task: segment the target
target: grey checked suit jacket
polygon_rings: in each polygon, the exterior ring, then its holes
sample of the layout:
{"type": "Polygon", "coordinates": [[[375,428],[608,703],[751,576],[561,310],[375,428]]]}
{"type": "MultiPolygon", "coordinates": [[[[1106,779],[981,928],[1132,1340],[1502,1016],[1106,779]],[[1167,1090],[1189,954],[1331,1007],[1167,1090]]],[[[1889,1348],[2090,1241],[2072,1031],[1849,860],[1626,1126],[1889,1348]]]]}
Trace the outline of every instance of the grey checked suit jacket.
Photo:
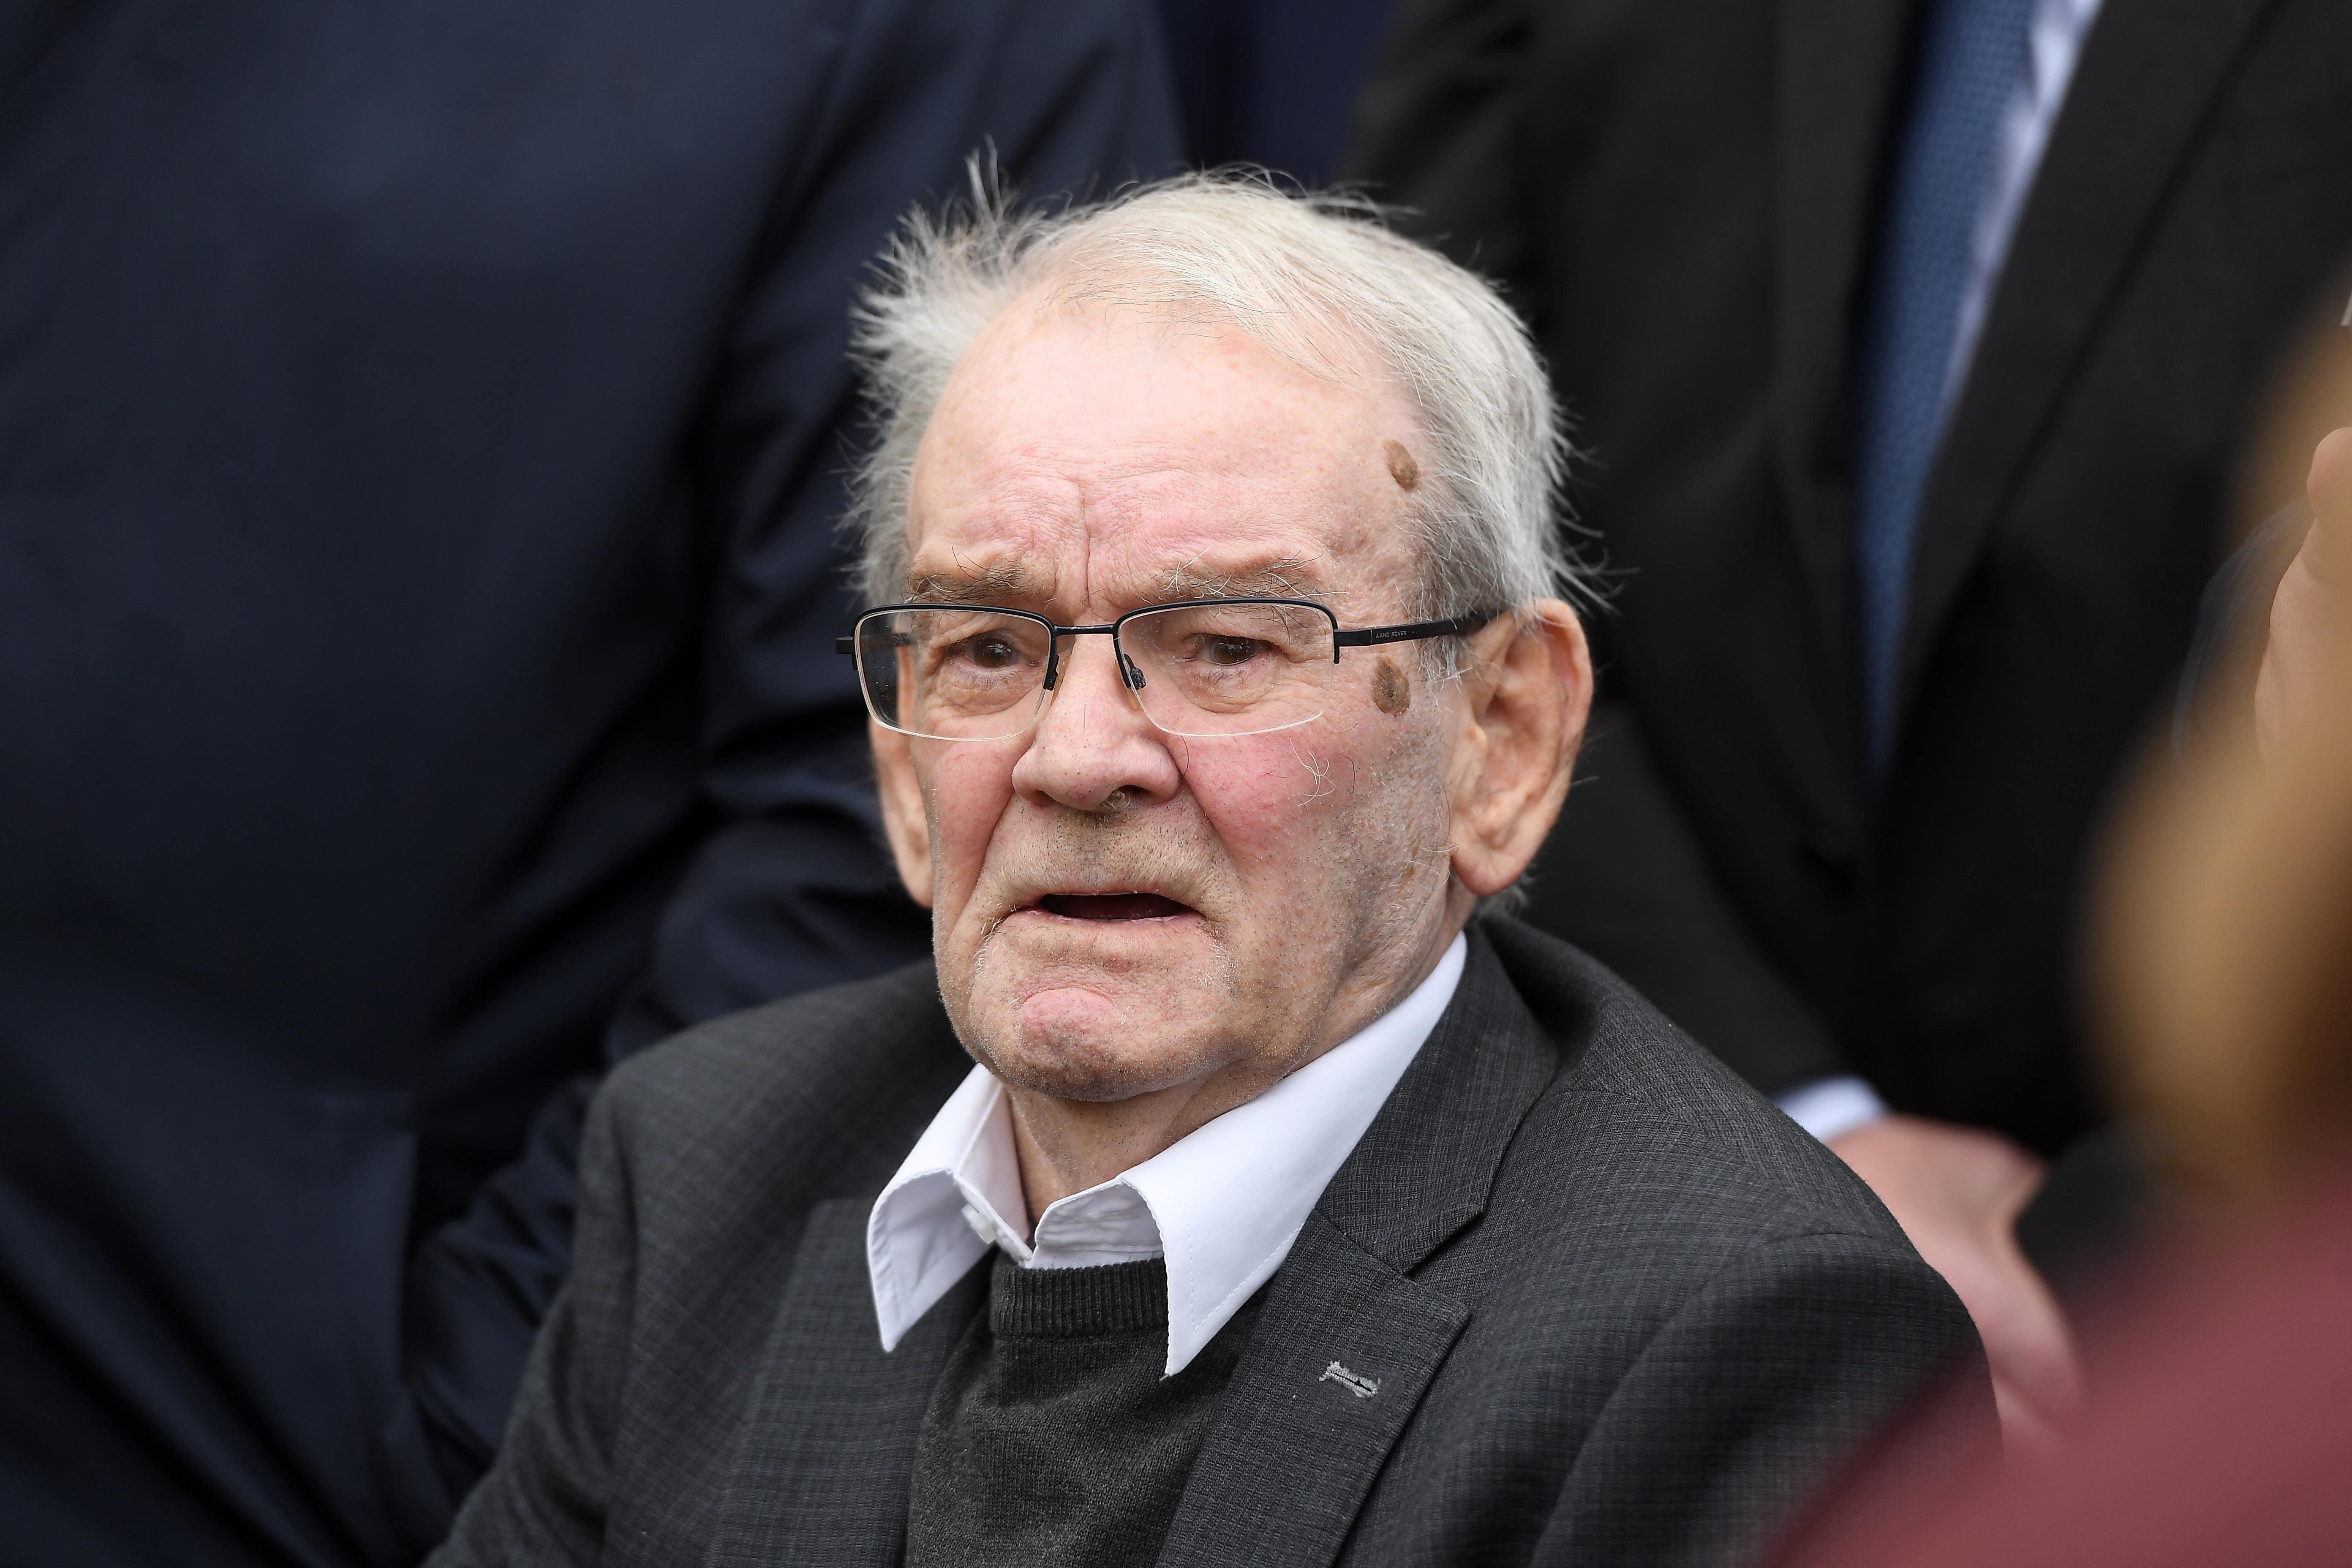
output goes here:
{"type": "MultiPolygon", "coordinates": [[[[1696,1564],[1737,1561],[1758,1548],[1812,1483],[1937,1372],[1958,1360],[1989,1413],[1977,1339],[1959,1303],[1846,1169],[1591,960],[1528,927],[1498,920],[1475,926],[1457,996],[1271,1280],[1257,1325],[1213,1422],[1160,1560],[1167,1564],[1486,1563],[1696,1564]],[[1320,1376],[1332,1361],[1379,1384],[1369,1399],[1320,1376]]],[[[982,1299],[977,1268],[889,1355],[881,1352],[865,1263],[865,1222],[877,1194],[968,1068],[925,965],[708,1024],[622,1066],[597,1100],[585,1149],[577,1272],[541,1336],[503,1452],[434,1564],[884,1565],[899,1562],[919,1421],[950,1349],[982,1299]]]]}

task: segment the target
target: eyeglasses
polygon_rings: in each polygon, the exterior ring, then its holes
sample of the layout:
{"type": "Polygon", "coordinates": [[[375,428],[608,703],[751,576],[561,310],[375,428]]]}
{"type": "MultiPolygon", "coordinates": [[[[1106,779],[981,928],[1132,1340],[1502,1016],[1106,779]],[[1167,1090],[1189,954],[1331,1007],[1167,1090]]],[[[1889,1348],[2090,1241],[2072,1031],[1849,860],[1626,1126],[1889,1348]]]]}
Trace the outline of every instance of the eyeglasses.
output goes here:
{"type": "Polygon", "coordinates": [[[1017,736],[1035,722],[1061,674],[1061,637],[1108,635],[1124,687],[1147,718],[1165,732],[1194,738],[1266,733],[1312,721],[1326,712],[1342,648],[1464,636],[1490,623],[1500,612],[1483,612],[1441,620],[1342,631],[1328,607],[1300,599],[1232,598],[1178,602],[1131,611],[1108,625],[1059,626],[1042,615],[981,605],[898,605],[864,613],[851,636],[836,639],[837,652],[855,656],[865,702],[877,722],[909,736],[950,741],[990,741],[1017,736]]]}

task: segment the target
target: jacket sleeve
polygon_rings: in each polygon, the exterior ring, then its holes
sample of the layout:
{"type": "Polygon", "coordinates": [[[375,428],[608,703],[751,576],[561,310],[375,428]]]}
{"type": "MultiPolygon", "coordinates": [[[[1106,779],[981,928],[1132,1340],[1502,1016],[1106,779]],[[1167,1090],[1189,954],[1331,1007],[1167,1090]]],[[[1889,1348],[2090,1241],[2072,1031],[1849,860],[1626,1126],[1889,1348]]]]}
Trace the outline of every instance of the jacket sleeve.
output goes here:
{"type": "MultiPolygon", "coordinates": [[[[701,490],[710,584],[703,650],[705,831],[660,919],[652,957],[611,1027],[607,1054],[614,1060],[701,1019],[894,967],[928,952],[928,926],[898,887],[880,840],[863,713],[847,663],[833,651],[851,609],[837,531],[857,390],[846,353],[850,301],[887,237],[910,208],[939,205],[965,188],[967,157],[992,145],[1008,176],[1034,197],[1093,194],[1174,167],[1180,142],[1158,34],[1145,0],[870,0],[852,14],[830,94],[806,145],[792,149],[688,443],[701,490]]],[[[420,1420],[393,1460],[409,1533],[429,1544],[494,1453],[533,1334],[569,1268],[576,1154],[593,1078],[572,1083],[544,1109],[519,1161],[490,1177],[466,1215],[427,1238],[411,1263],[405,1371],[420,1420]]]]}
{"type": "MultiPolygon", "coordinates": [[[[1520,221],[1519,167],[1514,150],[1519,87],[1532,30],[1523,0],[1400,0],[1358,102],[1352,142],[1342,168],[1345,178],[1364,183],[1378,199],[1401,206],[1399,226],[1437,245],[1456,261],[1510,287],[1529,274],[1526,227],[1520,221]]],[[[1530,315],[1536,300],[1518,292],[1513,301],[1530,315]]]]}
{"type": "Polygon", "coordinates": [[[560,1290],[529,1355],[503,1449],[483,1481],[467,1499],[447,1540],[429,1561],[434,1568],[489,1568],[493,1565],[540,1568],[593,1563],[601,1557],[611,1452],[629,1348],[635,1301],[635,1254],[626,1171],[607,1097],[589,1113],[580,1163],[579,1268],[560,1290]]]}
{"type": "Polygon", "coordinates": [[[1941,1278],[1904,1247],[1848,1233],[1787,1236],[1759,1246],[1717,1275],[1655,1333],[1583,1441],[1534,1559],[1538,1564],[1599,1562],[1670,1568],[1754,1561],[1833,1471],[1948,1378],[1962,1384],[1940,1438],[1956,1460],[1997,1441],[1983,1354],[1965,1310],[1941,1278]]]}
{"type": "Polygon", "coordinates": [[[1677,1025],[1767,1095],[1780,1095],[1811,1082],[1853,1071],[1825,1025],[1756,943],[1744,920],[1723,894],[1700,846],[1647,754],[1634,714],[1619,703],[1597,704],[1567,807],[1537,864],[1527,919],[1582,948],[1622,975],[1677,1025]]]}

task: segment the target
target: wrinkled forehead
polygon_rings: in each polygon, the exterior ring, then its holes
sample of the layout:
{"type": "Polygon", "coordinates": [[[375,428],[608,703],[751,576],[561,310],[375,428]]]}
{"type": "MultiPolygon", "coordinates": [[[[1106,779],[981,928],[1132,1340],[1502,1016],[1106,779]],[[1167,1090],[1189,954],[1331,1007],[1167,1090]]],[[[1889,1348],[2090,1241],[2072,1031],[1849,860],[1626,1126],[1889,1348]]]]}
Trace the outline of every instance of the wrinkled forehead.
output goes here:
{"type": "Polygon", "coordinates": [[[1159,599],[1243,594],[1294,595],[1363,605],[1394,597],[1413,565],[1406,505],[1388,449],[1416,437],[1403,399],[1371,376],[1319,374],[1277,355],[1241,332],[1138,311],[1008,311],[968,353],[941,399],[917,456],[909,515],[909,595],[1111,611],[1159,599]]]}

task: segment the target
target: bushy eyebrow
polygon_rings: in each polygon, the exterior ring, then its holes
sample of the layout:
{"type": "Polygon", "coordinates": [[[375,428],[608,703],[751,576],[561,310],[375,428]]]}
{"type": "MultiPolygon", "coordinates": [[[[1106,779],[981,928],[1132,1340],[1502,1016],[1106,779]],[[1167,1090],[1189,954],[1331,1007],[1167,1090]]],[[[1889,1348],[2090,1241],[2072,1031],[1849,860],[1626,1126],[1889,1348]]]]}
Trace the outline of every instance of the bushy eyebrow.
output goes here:
{"type": "Polygon", "coordinates": [[[1232,574],[1202,570],[1197,562],[1165,570],[1155,584],[1150,599],[1159,602],[1247,597],[1298,598],[1320,601],[1325,595],[1315,577],[1311,563],[1302,558],[1287,558],[1232,574]]]}
{"type": "Polygon", "coordinates": [[[1033,575],[1017,561],[998,562],[976,573],[960,572],[924,573],[910,579],[908,598],[909,603],[992,604],[1006,598],[1016,598],[1029,593],[1033,575]]]}
{"type": "MultiPolygon", "coordinates": [[[[1305,558],[1287,558],[1231,573],[1204,570],[1197,561],[1161,571],[1139,602],[1144,604],[1255,597],[1292,598],[1321,602],[1329,596],[1317,582],[1312,563],[1305,558]]],[[[1016,561],[1004,561],[976,571],[943,571],[920,574],[910,580],[907,603],[996,604],[1034,595],[1035,575],[1016,561]]]]}

